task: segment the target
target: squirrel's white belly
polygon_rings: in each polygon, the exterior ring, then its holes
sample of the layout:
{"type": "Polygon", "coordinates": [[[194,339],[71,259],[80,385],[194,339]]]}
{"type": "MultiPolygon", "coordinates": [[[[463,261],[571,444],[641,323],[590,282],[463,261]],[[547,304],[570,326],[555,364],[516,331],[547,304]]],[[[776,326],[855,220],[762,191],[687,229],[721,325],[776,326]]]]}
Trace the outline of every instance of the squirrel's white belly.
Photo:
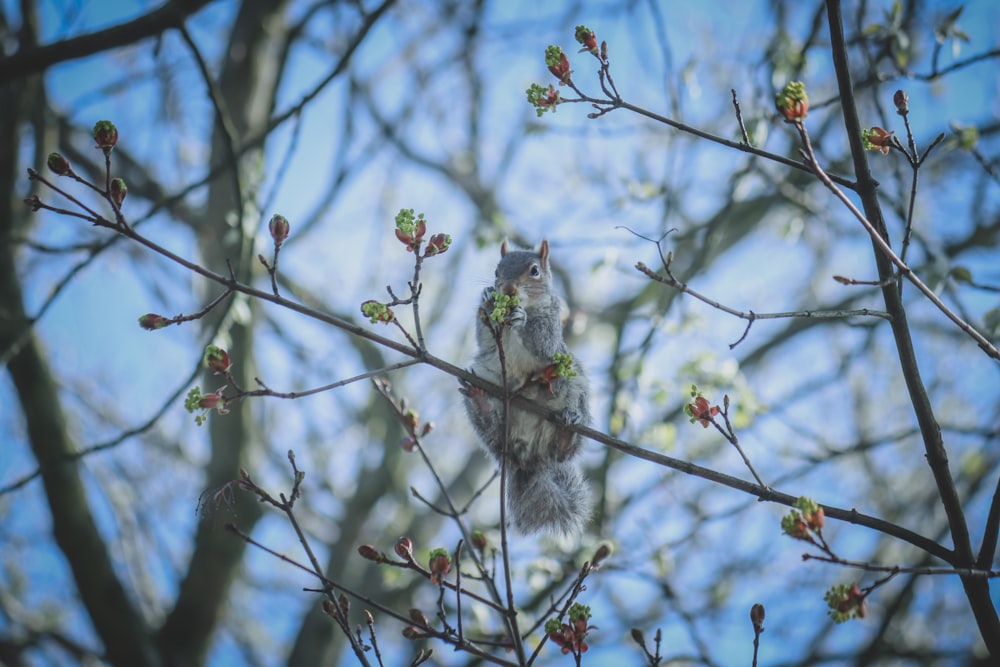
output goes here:
{"type": "Polygon", "coordinates": [[[520,335],[509,330],[504,332],[503,341],[505,363],[509,385],[512,391],[518,390],[548,365],[552,361],[546,360],[540,361],[524,344],[520,335]]]}

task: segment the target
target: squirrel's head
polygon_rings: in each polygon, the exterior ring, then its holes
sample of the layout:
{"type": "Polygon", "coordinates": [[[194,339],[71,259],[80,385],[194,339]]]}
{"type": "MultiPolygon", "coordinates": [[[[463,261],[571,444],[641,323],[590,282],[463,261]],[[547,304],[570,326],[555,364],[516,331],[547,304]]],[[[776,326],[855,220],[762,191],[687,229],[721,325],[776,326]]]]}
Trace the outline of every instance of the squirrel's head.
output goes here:
{"type": "Polygon", "coordinates": [[[523,306],[527,308],[534,296],[543,294],[549,291],[551,280],[549,261],[549,248],[547,240],[543,240],[538,251],[510,250],[506,239],[501,246],[501,258],[495,273],[495,289],[503,294],[517,295],[523,306]]]}

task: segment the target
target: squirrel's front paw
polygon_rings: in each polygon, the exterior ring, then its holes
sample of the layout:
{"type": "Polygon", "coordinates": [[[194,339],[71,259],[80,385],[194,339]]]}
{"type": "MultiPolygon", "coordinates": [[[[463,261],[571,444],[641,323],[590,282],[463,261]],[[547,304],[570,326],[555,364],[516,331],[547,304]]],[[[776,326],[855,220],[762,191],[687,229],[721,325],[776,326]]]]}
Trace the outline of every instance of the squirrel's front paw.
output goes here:
{"type": "Polygon", "coordinates": [[[481,302],[483,306],[488,308],[488,310],[492,310],[493,304],[493,296],[496,291],[494,287],[490,286],[483,289],[481,296],[481,302]]]}
{"type": "Polygon", "coordinates": [[[462,379],[459,379],[460,386],[458,391],[466,397],[467,405],[480,416],[488,415],[490,411],[490,400],[485,390],[462,379]]]}
{"type": "Polygon", "coordinates": [[[516,327],[523,326],[527,318],[526,310],[522,306],[517,306],[512,308],[506,318],[506,322],[512,327],[516,327]]]}
{"type": "Polygon", "coordinates": [[[565,408],[559,414],[559,416],[563,422],[568,425],[574,425],[583,423],[583,415],[579,412],[571,408],[565,408]]]}

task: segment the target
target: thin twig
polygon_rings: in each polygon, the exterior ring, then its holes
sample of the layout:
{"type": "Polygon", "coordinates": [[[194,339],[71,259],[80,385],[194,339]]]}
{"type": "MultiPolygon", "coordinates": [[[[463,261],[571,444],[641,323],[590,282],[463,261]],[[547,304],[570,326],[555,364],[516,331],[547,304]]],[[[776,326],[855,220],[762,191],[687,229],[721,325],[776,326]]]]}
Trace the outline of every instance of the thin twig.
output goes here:
{"type": "Polygon", "coordinates": [[[1000,350],[946,305],[931,288],[927,286],[893,250],[876,228],[833,181],[820,165],[813,151],[808,133],[801,122],[793,123],[803,141],[803,152],[806,159],[819,179],[865,228],[877,248],[922,294],[965,333],[971,337],[988,356],[1000,361],[1000,350]]]}
{"type": "Polygon", "coordinates": [[[721,311],[747,321],[747,326],[740,338],[728,346],[732,349],[744,341],[754,321],[761,319],[801,318],[806,319],[841,319],[860,316],[873,317],[890,320],[891,316],[887,312],[871,309],[829,310],[813,310],[764,313],[757,313],[751,310],[745,312],[731,308],[698,292],[676,278],[670,270],[672,255],[669,252],[664,262],[664,274],[654,271],[642,262],[638,262],[635,268],[652,279],[667,285],[681,292],[689,295],[721,311]]]}
{"type": "Polygon", "coordinates": [[[743,143],[747,146],[751,146],[750,140],[743,119],[740,106],[737,97],[736,88],[731,88],[732,97],[732,101],[735,111],[736,117],[740,130],[743,139],[743,143]]]}
{"type": "Polygon", "coordinates": [[[885,565],[856,561],[840,558],[834,555],[826,556],[805,553],[801,556],[803,561],[813,560],[835,564],[873,572],[884,572],[896,574],[943,575],[954,575],[965,577],[1000,578],[1000,570],[994,570],[971,568],[948,568],[913,566],[885,565]]]}

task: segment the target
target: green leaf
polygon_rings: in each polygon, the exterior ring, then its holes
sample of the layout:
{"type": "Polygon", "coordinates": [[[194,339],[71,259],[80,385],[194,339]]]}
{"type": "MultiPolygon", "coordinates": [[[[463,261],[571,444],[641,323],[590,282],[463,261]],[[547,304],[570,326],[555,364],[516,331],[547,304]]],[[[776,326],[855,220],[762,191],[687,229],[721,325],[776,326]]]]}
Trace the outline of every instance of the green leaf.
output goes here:
{"type": "Polygon", "coordinates": [[[951,277],[960,282],[968,283],[972,283],[972,275],[970,270],[964,266],[957,266],[952,268],[950,272],[951,277]]]}

